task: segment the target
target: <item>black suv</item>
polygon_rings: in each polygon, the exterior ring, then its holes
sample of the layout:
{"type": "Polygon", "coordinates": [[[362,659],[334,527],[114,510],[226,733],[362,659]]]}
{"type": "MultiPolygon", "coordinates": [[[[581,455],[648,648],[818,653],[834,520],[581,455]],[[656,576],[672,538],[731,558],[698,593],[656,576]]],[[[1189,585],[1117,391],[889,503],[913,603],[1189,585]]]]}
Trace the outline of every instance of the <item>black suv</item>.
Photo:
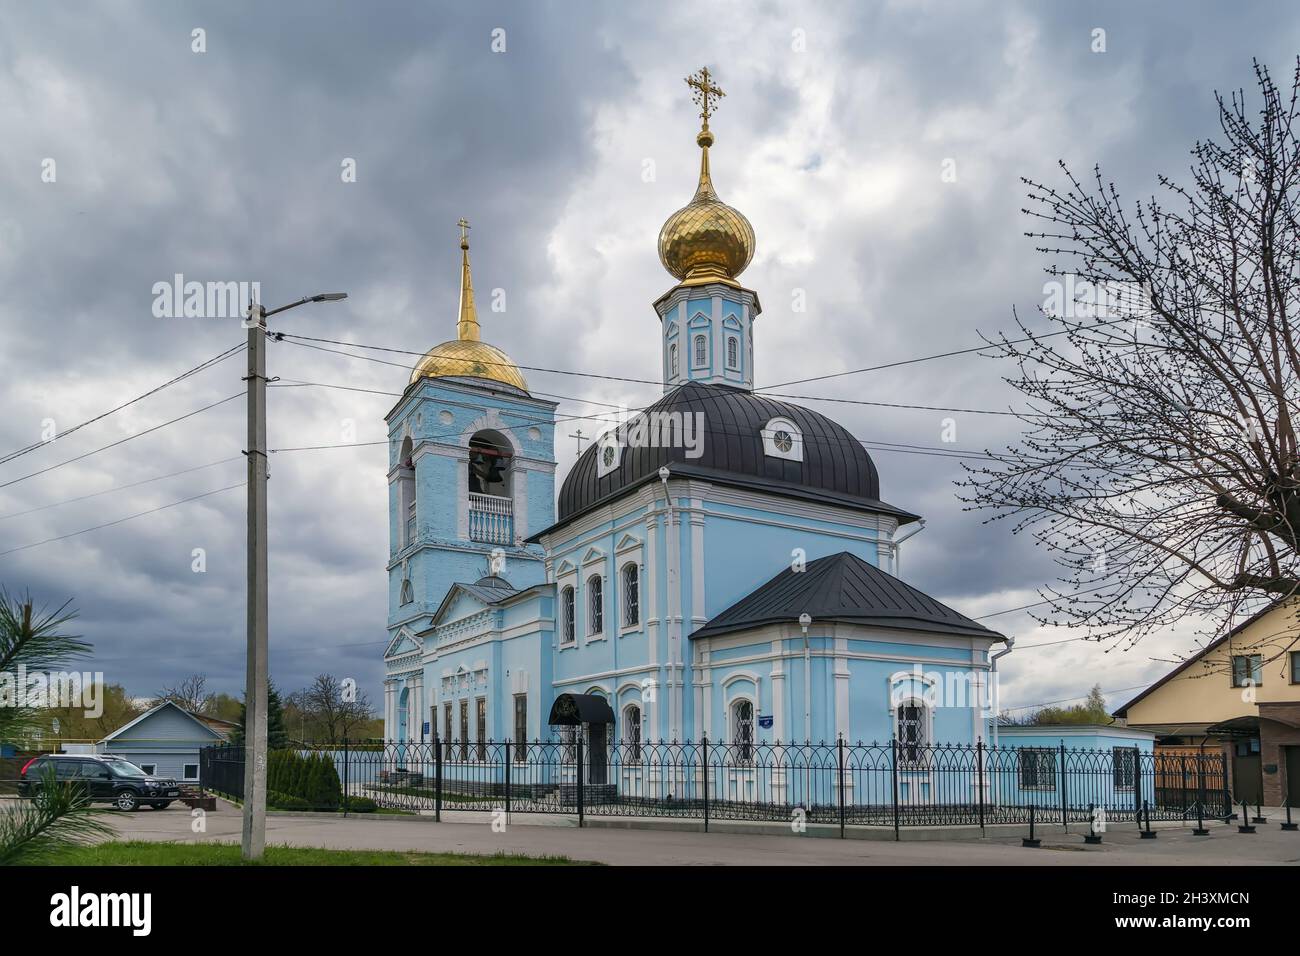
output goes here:
{"type": "Polygon", "coordinates": [[[111,802],[118,810],[131,811],[144,804],[163,810],[180,795],[176,780],[153,777],[123,758],[97,755],[50,754],[33,758],[20,770],[19,795],[39,801],[42,778],[52,765],[57,781],[84,787],[91,802],[111,802]]]}

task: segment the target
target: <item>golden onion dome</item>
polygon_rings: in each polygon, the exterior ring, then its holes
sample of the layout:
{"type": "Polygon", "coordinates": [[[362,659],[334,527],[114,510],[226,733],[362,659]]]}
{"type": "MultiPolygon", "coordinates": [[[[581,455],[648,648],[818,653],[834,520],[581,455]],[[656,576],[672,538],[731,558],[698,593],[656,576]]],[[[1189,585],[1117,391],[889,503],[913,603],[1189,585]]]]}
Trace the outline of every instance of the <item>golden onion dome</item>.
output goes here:
{"type": "Polygon", "coordinates": [[[456,339],[440,343],[427,352],[413,369],[410,380],[413,384],[422,378],[455,377],[470,377],[499,382],[527,392],[527,383],[518,366],[501,350],[480,340],[480,330],[474,300],[468,253],[467,222],[463,219],[457,224],[461,227],[462,275],[456,339]]]}
{"type": "Polygon", "coordinates": [[[715,191],[710,177],[708,150],[713,141],[712,134],[705,129],[697,138],[702,150],[699,185],[691,202],[671,215],[662,227],[658,242],[659,255],[664,268],[682,284],[695,285],[713,281],[732,283],[751,262],[755,247],[755,235],[751,224],[743,214],[720,200],[715,191]]]}

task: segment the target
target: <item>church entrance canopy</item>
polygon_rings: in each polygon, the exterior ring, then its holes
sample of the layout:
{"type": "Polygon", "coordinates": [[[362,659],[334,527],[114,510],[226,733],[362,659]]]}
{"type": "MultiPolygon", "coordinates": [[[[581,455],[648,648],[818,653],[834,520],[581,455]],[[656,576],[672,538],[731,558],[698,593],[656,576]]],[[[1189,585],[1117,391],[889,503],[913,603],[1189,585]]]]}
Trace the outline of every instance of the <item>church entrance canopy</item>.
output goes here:
{"type": "Polygon", "coordinates": [[[581,724],[613,724],[614,714],[609,704],[603,697],[596,695],[564,693],[558,696],[553,703],[548,722],[552,726],[575,726],[581,724]]]}

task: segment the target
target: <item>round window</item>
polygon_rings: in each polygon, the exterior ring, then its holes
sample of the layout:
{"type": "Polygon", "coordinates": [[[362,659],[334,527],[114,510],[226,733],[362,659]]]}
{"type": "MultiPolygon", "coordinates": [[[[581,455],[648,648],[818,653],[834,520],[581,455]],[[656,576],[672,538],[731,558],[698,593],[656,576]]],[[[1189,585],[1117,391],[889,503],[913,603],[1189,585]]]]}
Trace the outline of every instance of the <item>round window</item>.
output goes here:
{"type": "Polygon", "coordinates": [[[794,443],[791,434],[785,430],[778,430],[774,432],[772,440],[775,447],[782,453],[787,453],[791,451],[794,443]]]}
{"type": "Polygon", "coordinates": [[[608,468],[614,465],[617,455],[617,451],[615,447],[611,445],[607,445],[602,452],[602,458],[604,466],[608,468]]]}

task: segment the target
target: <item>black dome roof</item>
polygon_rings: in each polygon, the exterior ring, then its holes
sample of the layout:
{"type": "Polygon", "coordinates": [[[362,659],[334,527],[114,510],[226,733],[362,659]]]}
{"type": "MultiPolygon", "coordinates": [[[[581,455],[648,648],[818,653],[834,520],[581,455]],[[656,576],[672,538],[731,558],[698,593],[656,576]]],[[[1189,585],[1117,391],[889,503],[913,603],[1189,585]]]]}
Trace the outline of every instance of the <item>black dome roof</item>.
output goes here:
{"type": "Polygon", "coordinates": [[[618,468],[601,477],[596,466],[603,443],[597,442],[585,450],[564,481],[558,500],[558,524],[649,480],[658,480],[658,470],[666,464],[677,477],[698,477],[721,483],[896,515],[902,524],[918,517],[880,502],[878,470],[865,449],[846,429],[818,412],[727,386],[689,382],[673,390],[639,415],[667,412],[702,416],[699,457],[689,458],[685,447],[624,447],[618,468]],[[762,431],[773,418],[786,418],[802,432],[802,462],[765,454],[762,431]]]}

